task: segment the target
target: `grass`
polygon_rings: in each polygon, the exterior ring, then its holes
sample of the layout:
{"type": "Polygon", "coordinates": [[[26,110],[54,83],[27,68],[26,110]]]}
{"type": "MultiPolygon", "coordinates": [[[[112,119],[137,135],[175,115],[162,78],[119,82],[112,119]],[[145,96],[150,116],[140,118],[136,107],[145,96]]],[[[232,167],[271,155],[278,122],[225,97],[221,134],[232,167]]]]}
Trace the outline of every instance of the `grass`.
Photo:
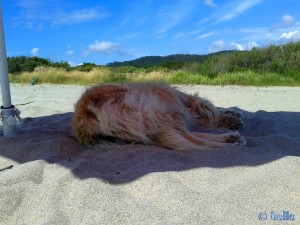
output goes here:
{"type": "Polygon", "coordinates": [[[78,70],[66,71],[65,69],[49,67],[38,67],[32,72],[24,72],[14,75],[10,73],[10,81],[13,83],[18,83],[39,84],[44,83],[59,84],[88,85],[100,83],[125,82],[145,82],[149,81],[162,82],[166,82],[172,84],[191,84],[214,85],[233,85],[256,86],[300,86],[300,78],[299,74],[288,74],[284,75],[277,73],[266,72],[262,73],[254,72],[250,70],[243,72],[222,73],[213,77],[197,73],[192,73],[185,70],[179,70],[163,71],[165,70],[147,72],[139,70],[127,72],[114,70],[108,67],[96,68],[88,72],[76,71],[78,70]]]}

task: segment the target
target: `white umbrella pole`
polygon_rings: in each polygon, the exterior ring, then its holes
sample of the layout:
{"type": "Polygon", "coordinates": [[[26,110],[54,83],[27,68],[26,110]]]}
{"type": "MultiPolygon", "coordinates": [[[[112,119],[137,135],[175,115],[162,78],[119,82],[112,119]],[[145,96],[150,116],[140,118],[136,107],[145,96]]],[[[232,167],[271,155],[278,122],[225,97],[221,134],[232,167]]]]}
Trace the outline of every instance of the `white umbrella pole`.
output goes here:
{"type": "Polygon", "coordinates": [[[1,106],[1,117],[3,125],[3,135],[7,137],[14,136],[16,133],[16,123],[17,121],[16,116],[16,111],[15,107],[11,104],[10,85],[9,84],[8,69],[7,62],[6,47],[5,43],[4,32],[2,16],[2,4],[1,0],[0,1],[0,75],[1,89],[3,106],[1,106]]]}

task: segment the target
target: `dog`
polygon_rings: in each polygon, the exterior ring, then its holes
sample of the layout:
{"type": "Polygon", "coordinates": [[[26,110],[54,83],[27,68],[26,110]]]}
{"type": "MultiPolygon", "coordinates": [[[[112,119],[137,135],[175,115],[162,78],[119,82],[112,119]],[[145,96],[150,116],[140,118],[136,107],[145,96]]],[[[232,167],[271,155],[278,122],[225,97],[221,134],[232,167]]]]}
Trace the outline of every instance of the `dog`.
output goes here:
{"type": "Polygon", "coordinates": [[[228,110],[219,111],[210,101],[197,95],[192,96],[179,91],[173,87],[163,83],[125,83],[123,84],[101,84],[90,88],[85,91],[76,104],[72,124],[72,133],[83,145],[90,146],[96,144],[98,140],[104,137],[113,137],[128,142],[141,143],[158,146],[174,150],[201,150],[218,148],[234,144],[241,144],[245,145],[245,140],[236,130],[241,129],[243,126],[240,113],[228,110]],[[195,127],[224,127],[233,131],[220,134],[193,131],[195,127]]]}

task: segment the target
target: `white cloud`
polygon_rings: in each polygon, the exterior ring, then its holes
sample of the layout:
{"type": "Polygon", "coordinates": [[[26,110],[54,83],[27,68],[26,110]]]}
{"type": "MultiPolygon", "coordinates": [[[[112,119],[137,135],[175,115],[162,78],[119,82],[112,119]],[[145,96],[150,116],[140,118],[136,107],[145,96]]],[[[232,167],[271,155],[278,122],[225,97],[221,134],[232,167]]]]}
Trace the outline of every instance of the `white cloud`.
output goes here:
{"type": "Polygon", "coordinates": [[[274,39],[273,35],[271,33],[267,33],[265,36],[266,41],[267,40],[271,40],[274,39]]]}
{"type": "Polygon", "coordinates": [[[49,1],[47,0],[15,0],[16,4],[19,9],[18,15],[13,19],[13,26],[21,26],[25,27],[29,29],[38,30],[42,30],[46,26],[51,25],[55,27],[78,24],[79,23],[87,22],[108,17],[112,15],[101,6],[96,6],[79,10],[71,9],[73,8],[64,1],[54,0],[49,1]]]}
{"type": "Polygon", "coordinates": [[[210,33],[206,33],[201,35],[196,38],[197,40],[200,39],[204,39],[209,37],[215,34],[215,32],[208,32],[210,33]]]}
{"type": "Polygon", "coordinates": [[[201,32],[202,31],[204,30],[202,29],[196,29],[198,30],[194,30],[187,32],[179,32],[174,34],[172,38],[175,39],[183,38],[187,38],[197,34],[201,32]]]}
{"type": "Polygon", "coordinates": [[[108,54],[118,53],[122,54],[124,52],[121,45],[117,43],[113,43],[108,41],[104,41],[98,42],[100,41],[95,41],[95,43],[89,45],[88,50],[88,51],[95,52],[103,54],[110,55],[108,54]]]}
{"type": "Polygon", "coordinates": [[[213,1],[215,0],[204,0],[204,4],[210,7],[217,7],[218,5],[213,1]]]}
{"type": "Polygon", "coordinates": [[[265,0],[236,0],[234,1],[229,1],[225,4],[219,7],[217,11],[211,16],[206,18],[201,21],[202,24],[206,24],[210,22],[213,24],[222,23],[233,19],[251,8],[264,1],[265,0]]]}
{"type": "Polygon", "coordinates": [[[291,39],[296,36],[297,33],[299,33],[299,31],[291,31],[289,32],[285,32],[281,34],[280,38],[291,39]]]}
{"type": "Polygon", "coordinates": [[[286,14],[282,16],[281,21],[280,23],[274,24],[272,28],[274,29],[278,29],[285,28],[289,27],[295,24],[295,20],[294,19],[291,15],[287,14],[286,14]]]}
{"type": "Polygon", "coordinates": [[[38,56],[39,54],[39,48],[34,48],[30,51],[33,56],[38,56]]]}
{"type": "Polygon", "coordinates": [[[93,20],[105,18],[110,16],[111,15],[107,12],[103,11],[104,10],[100,7],[93,7],[95,8],[91,8],[80,10],[73,10],[75,11],[67,12],[57,13],[52,22],[55,26],[70,25],[85,22],[91,21],[93,20]]]}
{"type": "Polygon", "coordinates": [[[229,46],[230,50],[237,50],[241,51],[245,50],[243,45],[233,42],[229,44],[230,48],[229,46]]]}
{"type": "Polygon", "coordinates": [[[285,32],[281,34],[278,40],[279,43],[282,44],[283,44],[291,42],[295,42],[300,41],[300,31],[296,30],[296,31],[285,32]]]}
{"type": "Polygon", "coordinates": [[[245,11],[253,7],[259,3],[263,1],[264,0],[243,0],[245,1],[241,1],[237,6],[230,10],[231,11],[227,13],[220,17],[217,22],[224,22],[232,19],[238,16],[245,11]]]}
{"type": "Polygon", "coordinates": [[[282,18],[283,23],[287,25],[290,25],[294,23],[294,19],[291,15],[287,14],[285,14],[282,18]]]}
{"type": "Polygon", "coordinates": [[[166,7],[158,11],[156,15],[157,25],[157,29],[158,37],[164,36],[165,35],[161,35],[164,33],[175,26],[179,24],[186,19],[186,17],[190,16],[191,12],[195,9],[195,3],[197,3],[197,1],[187,0],[183,0],[181,1],[177,1],[176,4],[170,4],[166,7]]]}
{"type": "Polygon", "coordinates": [[[266,40],[268,44],[287,44],[285,43],[300,41],[300,30],[288,31],[282,32],[282,30],[275,31],[277,32],[268,33],[266,34],[265,39],[266,40]]]}
{"type": "Polygon", "coordinates": [[[225,42],[223,40],[219,40],[214,42],[209,46],[209,53],[210,53],[218,52],[226,49],[224,49],[225,47],[225,42]]]}
{"type": "Polygon", "coordinates": [[[258,45],[256,42],[252,41],[247,43],[243,45],[244,44],[237,43],[235,42],[227,43],[222,40],[220,40],[213,42],[209,47],[209,53],[213,53],[228,50],[236,50],[241,51],[250,50],[255,47],[258,47],[258,45]]]}

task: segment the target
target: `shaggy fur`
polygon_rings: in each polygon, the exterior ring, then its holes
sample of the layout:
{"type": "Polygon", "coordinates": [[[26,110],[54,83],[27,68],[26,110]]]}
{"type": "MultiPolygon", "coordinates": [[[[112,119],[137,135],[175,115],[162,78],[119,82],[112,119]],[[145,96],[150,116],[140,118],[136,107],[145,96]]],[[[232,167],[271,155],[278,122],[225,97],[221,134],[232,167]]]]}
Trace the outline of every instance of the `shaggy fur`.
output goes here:
{"type": "Polygon", "coordinates": [[[228,111],[219,112],[211,102],[203,98],[187,95],[165,84],[149,83],[132,83],[128,84],[108,84],[95,86],[87,90],[80,98],[75,107],[75,113],[73,119],[73,134],[84,145],[94,145],[100,137],[115,137],[121,140],[155,145],[175,150],[197,150],[227,146],[231,143],[244,143],[244,139],[236,132],[230,132],[221,134],[217,134],[194,132],[192,130],[195,126],[210,127],[224,127],[234,130],[240,129],[243,125],[240,119],[240,114],[233,111],[228,111]]]}

